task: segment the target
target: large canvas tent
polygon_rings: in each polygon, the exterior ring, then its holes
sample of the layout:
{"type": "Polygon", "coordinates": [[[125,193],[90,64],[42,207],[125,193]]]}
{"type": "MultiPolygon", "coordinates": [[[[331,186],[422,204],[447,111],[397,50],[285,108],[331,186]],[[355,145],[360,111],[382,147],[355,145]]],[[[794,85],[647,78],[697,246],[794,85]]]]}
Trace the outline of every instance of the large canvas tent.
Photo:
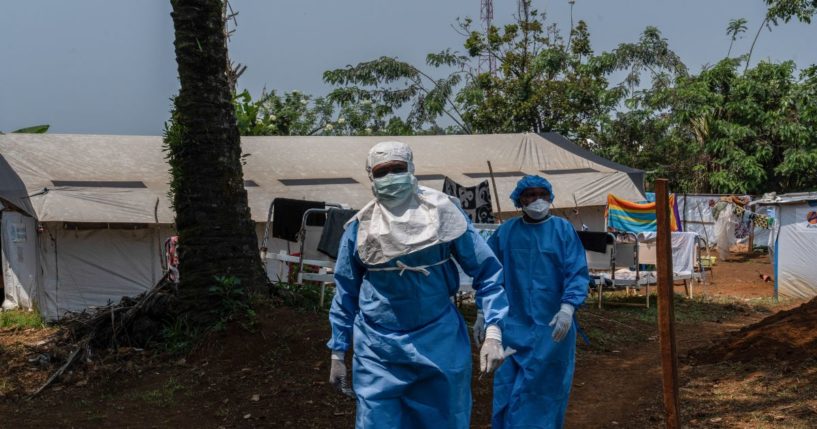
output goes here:
{"type": "MultiPolygon", "coordinates": [[[[172,233],[173,214],[168,196],[170,177],[160,136],[59,135],[55,134],[13,134],[0,136],[0,198],[5,206],[2,225],[4,279],[8,290],[28,296],[46,317],[53,319],[68,311],[118,300],[121,296],[138,294],[152,286],[161,275],[161,242],[172,233]]],[[[554,211],[597,230],[603,230],[606,196],[611,193],[633,200],[643,199],[643,172],[611,162],[578,147],[558,134],[519,134],[388,137],[243,137],[241,143],[245,157],[244,173],[250,208],[261,235],[271,200],[278,197],[339,203],[358,209],[373,197],[364,164],[369,147],[382,140],[401,140],[413,146],[419,183],[440,190],[446,176],[468,187],[489,178],[487,161],[491,161],[500,201],[493,201],[494,209],[513,214],[515,210],[508,196],[522,174],[542,174],[550,179],[555,189],[554,211]],[[577,218],[572,212],[577,206],[581,211],[577,218]]],[[[277,240],[267,244],[271,252],[289,248],[291,243],[277,240]]]]}
{"type": "Polygon", "coordinates": [[[775,283],[775,296],[780,295],[791,298],[802,298],[809,299],[817,296],[817,192],[776,195],[768,195],[750,204],[756,212],[767,214],[775,219],[770,235],[775,283]]]}

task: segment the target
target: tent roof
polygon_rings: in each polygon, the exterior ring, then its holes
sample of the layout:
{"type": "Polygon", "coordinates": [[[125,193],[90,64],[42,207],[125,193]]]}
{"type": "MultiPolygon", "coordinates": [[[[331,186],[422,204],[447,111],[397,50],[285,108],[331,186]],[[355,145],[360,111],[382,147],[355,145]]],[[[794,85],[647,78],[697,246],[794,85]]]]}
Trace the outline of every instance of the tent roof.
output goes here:
{"type": "MultiPolygon", "coordinates": [[[[264,222],[272,198],[281,197],[343,203],[355,208],[361,207],[373,197],[364,165],[369,148],[381,140],[401,140],[412,146],[415,157],[416,173],[422,185],[441,190],[444,175],[467,187],[487,179],[487,160],[491,161],[500,198],[499,205],[505,211],[514,209],[509,196],[521,174],[541,174],[553,183],[555,196],[554,207],[605,206],[607,194],[612,193],[629,200],[643,200],[642,186],[643,172],[608,161],[576,146],[555,132],[540,135],[526,134],[373,137],[242,137],[242,149],[247,156],[244,171],[248,195],[253,219],[264,222]]],[[[0,137],[0,196],[42,221],[156,223],[173,223],[173,214],[168,196],[170,178],[161,136],[141,136],[30,134],[7,134],[0,137]]]]}
{"type": "Polygon", "coordinates": [[[766,194],[760,199],[750,202],[751,205],[759,204],[760,205],[783,204],[795,204],[807,201],[812,201],[817,200],[817,192],[801,192],[797,193],[791,193],[778,195],[774,193],[766,194]]]}

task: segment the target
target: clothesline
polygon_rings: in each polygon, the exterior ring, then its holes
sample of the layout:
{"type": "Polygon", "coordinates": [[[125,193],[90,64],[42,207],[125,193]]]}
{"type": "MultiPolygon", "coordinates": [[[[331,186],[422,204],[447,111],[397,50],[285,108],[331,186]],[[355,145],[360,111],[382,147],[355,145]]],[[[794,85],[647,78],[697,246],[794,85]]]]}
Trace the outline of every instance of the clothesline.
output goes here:
{"type": "Polygon", "coordinates": [[[742,219],[745,213],[749,215],[749,219],[755,227],[762,229],[770,229],[774,224],[774,218],[767,215],[762,214],[754,212],[736,204],[727,202],[727,204],[732,204],[735,206],[734,211],[735,215],[742,219]]]}

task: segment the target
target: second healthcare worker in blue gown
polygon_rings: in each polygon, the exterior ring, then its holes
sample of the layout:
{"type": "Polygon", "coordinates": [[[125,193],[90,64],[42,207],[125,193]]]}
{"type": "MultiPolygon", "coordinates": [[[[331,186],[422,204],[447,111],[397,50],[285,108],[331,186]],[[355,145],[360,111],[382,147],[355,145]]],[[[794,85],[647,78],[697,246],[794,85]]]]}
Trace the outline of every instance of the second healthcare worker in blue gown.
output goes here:
{"type": "Polygon", "coordinates": [[[511,196],[516,206],[522,208],[524,215],[502,224],[487,242],[500,259],[504,267],[506,293],[509,301],[509,312],[504,320],[503,339],[505,346],[515,349],[516,353],[507,358],[494,377],[492,429],[541,429],[562,427],[573,377],[575,361],[576,328],[573,322],[573,312],[584,302],[588,291],[589,277],[584,249],[572,225],[564,219],[550,215],[549,208],[554,197],[551,184],[544,178],[537,176],[527,176],[519,181],[511,196]]]}
{"type": "Polygon", "coordinates": [[[465,429],[469,427],[471,408],[471,354],[467,327],[451,300],[460,285],[454,259],[473,280],[478,306],[482,308],[488,328],[480,354],[482,370],[489,372],[500,365],[503,356],[501,327],[508,305],[503,288],[501,264],[453,200],[438,191],[417,185],[411,149],[405,143],[383,142],[374,146],[368,154],[367,166],[375,198],[350,221],[341,242],[335,272],[336,292],[330,311],[332,337],[328,344],[332,352],[330,383],[337,384],[346,377],[344,354],[351,347],[353,351],[352,379],[356,403],[356,428],[408,429],[435,428],[465,429]]]}

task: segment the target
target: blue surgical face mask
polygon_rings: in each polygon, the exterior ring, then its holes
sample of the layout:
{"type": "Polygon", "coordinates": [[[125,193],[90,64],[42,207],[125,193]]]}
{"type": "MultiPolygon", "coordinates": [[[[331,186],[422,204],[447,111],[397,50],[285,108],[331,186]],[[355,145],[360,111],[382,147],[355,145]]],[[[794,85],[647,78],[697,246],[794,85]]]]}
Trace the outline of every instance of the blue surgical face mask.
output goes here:
{"type": "Polygon", "coordinates": [[[413,174],[406,172],[407,173],[389,174],[381,178],[373,179],[372,189],[375,196],[381,204],[388,208],[392,208],[398,206],[407,200],[416,191],[417,183],[416,179],[413,174]]]}
{"type": "Polygon", "coordinates": [[[550,206],[550,202],[540,198],[524,207],[523,209],[524,213],[534,220],[541,220],[545,218],[549,213],[550,206]]]}

